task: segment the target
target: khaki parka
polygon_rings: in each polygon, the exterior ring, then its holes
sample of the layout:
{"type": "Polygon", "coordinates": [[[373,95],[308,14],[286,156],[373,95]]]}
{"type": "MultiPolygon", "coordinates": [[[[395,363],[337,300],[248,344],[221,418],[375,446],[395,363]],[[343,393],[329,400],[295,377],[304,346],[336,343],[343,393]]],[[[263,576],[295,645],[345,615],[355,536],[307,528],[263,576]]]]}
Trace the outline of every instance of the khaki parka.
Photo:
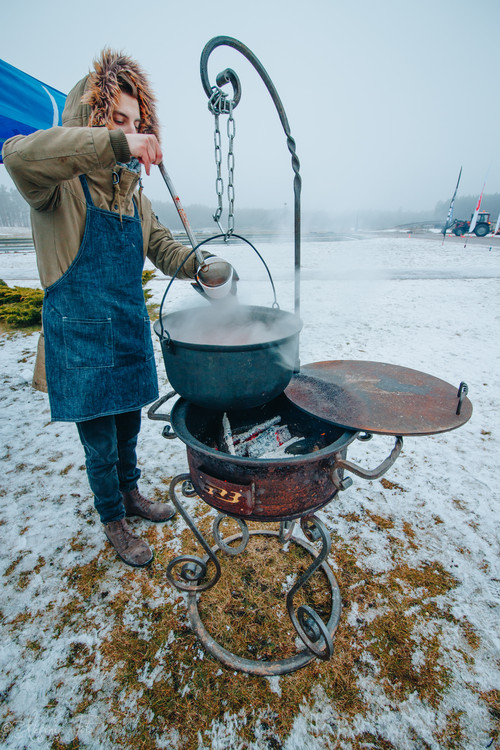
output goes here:
{"type": "MultiPolygon", "coordinates": [[[[16,186],[31,208],[31,224],[41,284],[45,288],[56,282],[68,269],[76,257],[83,237],[86,217],[86,201],[78,175],[85,174],[93,201],[97,207],[123,215],[133,216],[135,201],[142,224],[144,254],[166,275],[172,275],[191,250],[174,240],[170,231],[160,224],[154,213],[150,202],[142,192],[139,174],[124,166],[131,158],[125,134],[119,130],[88,126],[91,110],[90,105],[82,103],[82,96],[88,95],[90,75],[76,85],[68,96],[63,114],[63,127],[55,127],[26,136],[16,136],[5,142],[2,153],[4,163],[16,186]]],[[[36,389],[46,391],[43,330],[38,345],[33,385],[36,389]]],[[[179,278],[194,278],[196,271],[196,262],[194,254],[187,262],[179,274],[179,278]]]]}

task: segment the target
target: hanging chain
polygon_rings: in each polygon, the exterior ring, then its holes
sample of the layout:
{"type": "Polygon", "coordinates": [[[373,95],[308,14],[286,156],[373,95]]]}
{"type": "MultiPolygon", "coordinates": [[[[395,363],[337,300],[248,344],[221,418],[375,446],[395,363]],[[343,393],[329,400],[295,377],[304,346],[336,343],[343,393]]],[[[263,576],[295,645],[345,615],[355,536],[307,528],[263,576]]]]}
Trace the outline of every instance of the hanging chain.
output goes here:
{"type": "Polygon", "coordinates": [[[216,169],[216,190],[218,205],[213,217],[225,239],[227,241],[234,231],[234,200],[235,196],[234,185],[234,140],[236,131],[233,113],[233,102],[227,98],[225,93],[214,87],[208,105],[209,109],[214,116],[214,145],[216,169]],[[228,203],[228,223],[227,232],[223,230],[220,220],[223,210],[223,201],[224,185],[222,175],[222,150],[219,118],[220,114],[228,114],[227,130],[228,142],[227,167],[228,171],[228,185],[227,189],[228,203]]]}
{"type": "Polygon", "coordinates": [[[220,218],[223,211],[223,205],[222,201],[223,191],[223,181],[221,171],[221,136],[219,126],[219,113],[214,113],[215,122],[214,133],[215,163],[216,161],[216,191],[218,202],[218,206],[213,216],[214,221],[217,223],[222,234],[225,234],[220,223],[220,218]]]}
{"type": "Polygon", "coordinates": [[[233,146],[234,148],[234,140],[236,129],[233,114],[233,103],[231,99],[229,103],[229,115],[227,123],[228,147],[227,163],[228,169],[228,186],[227,190],[228,200],[228,227],[226,235],[226,239],[230,237],[234,230],[234,199],[235,195],[234,186],[234,163],[235,165],[233,146]]]}

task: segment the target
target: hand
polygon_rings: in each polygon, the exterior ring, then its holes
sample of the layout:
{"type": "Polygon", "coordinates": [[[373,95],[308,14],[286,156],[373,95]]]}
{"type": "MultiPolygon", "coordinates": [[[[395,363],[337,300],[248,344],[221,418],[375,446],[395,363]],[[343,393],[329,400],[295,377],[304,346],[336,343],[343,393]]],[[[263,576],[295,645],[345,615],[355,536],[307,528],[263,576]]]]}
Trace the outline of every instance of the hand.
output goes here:
{"type": "Polygon", "coordinates": [[[140,163],[144,165],[147,175],[150,175],[150,168],[152,164],[157,165],[162,161],[163,157],[161,148],[156,136],[149,134],[125,134],[131,155],[137,158],[140,163]]]}

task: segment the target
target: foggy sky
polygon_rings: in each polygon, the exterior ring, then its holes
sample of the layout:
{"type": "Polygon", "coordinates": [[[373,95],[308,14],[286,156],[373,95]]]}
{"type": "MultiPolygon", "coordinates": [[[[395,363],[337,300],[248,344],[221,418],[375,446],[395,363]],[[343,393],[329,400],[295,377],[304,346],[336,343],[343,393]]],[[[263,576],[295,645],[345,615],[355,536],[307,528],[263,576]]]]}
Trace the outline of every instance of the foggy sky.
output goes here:
{"type": "MultiPolygon", "coordinates": [[[[432,209],[437,201],[451,198],[461,164],[464,170],[458,195],[479,194],[486,179],[486,192],[500,192],[500,98],[498,92],[500,0],[236,0],[216,4],[206,0],[107,3],[91,0],[73,5],[64,0],[18,0],[3,5],[0,56],[6,61],[65,93],[89,70],[92,60],[106,44],[134,56],[148,72],[158,99],[165,164],[184,205],[199,203],[216,207],[213,121],[200,80],[199,63],[203,46],[216,35],[237,37],[255,53],[270,75],[284,105],[301,164],[303,207],[336,213],[353,209],[432,209]]],[[[210,79],[227,67],[234,68],[242,82],[242,99],[235,111],[235,207],[291,208],[293,200],[291,161],[283,131],[270,96],[256,72],[240,53],[226,47],[215,50],[210,59],[210,79]]],[[[157,169],[153,177],[144,176],[145,191],[152,199],[171,200],[157,169]]],[[[13,185],[0,164],[0,184],[13,185]]]]}

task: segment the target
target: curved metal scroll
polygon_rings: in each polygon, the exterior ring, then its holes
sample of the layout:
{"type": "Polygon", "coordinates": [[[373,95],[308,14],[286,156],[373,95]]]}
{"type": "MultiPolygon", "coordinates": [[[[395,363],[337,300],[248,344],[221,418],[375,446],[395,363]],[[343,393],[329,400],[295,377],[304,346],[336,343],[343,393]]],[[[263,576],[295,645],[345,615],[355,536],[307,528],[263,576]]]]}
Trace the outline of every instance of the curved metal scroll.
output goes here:
{"type": "Polygon", "coordinates": [[[296,153],[296,145],[291,133],[287,117],[283,105],[271,79],[260,61],[247,46],[235,38],[224,36],[218,36],[210,40],[203,49],[200,62],[200,74],[204,90],[210,100],[219,93],[223,97],[220,87],[230,82],[233,89],[232,107],[238,106],[241,96],[241,85],[237,75],[232,69],[227,68],[216,76],[216,86],[211,86],[208,75],[208,59],[213,50],[220,46],[228,46],[237,50],[253,65],[263,81],[276,107],[283,128],[287,138],[287,145],[292,157],[292,167],[294,174],[294,228],[295,250],[295,314],[300,317],[300,236],[301,232],[300,199],[301,188],[300,163],[296,153]]]}
{"type": "Polygon", "coordinates": [[[300,523],[303,532],[309,543],[320,539],[322,543],[322,548],[315,560],[302,575],[289,592],[287,596],[287,609],[291,620],[299,636],[309,650],[322,660],[329,660],[333,654],[333,640],[328,628],[317,612],[310,607],[302,604],[295,613],[293,600],[297,592],[306,583],[325,560],[331,548],[331,538],[325,526],[315,515],[301,518],[300,523]]]}
{"type": "Polygon", "coordinates": [[[169,488],[169,497],[173,504],[193,533],[197,540],[207,553],[207,557],[203,559],[190,555],[182,554],[171,560],[167,567],[166,575],[170,583],[178,590],[192,592],[199,592],[207,590],[217,583],[221,574],[221,566],[216,556],[178,500],[176,494],[176,486],[182,483],[182,493],[190,497],[193,493],[190,489],[190,474],[181,474],[173,478],[169,488]],[[214,577],[203,583],[199,583],[206,577],[208,560],[212,561],[216,569],[214,577]],[[182,564],[178,578],[173,575],[174,567],[182,564]]]}

